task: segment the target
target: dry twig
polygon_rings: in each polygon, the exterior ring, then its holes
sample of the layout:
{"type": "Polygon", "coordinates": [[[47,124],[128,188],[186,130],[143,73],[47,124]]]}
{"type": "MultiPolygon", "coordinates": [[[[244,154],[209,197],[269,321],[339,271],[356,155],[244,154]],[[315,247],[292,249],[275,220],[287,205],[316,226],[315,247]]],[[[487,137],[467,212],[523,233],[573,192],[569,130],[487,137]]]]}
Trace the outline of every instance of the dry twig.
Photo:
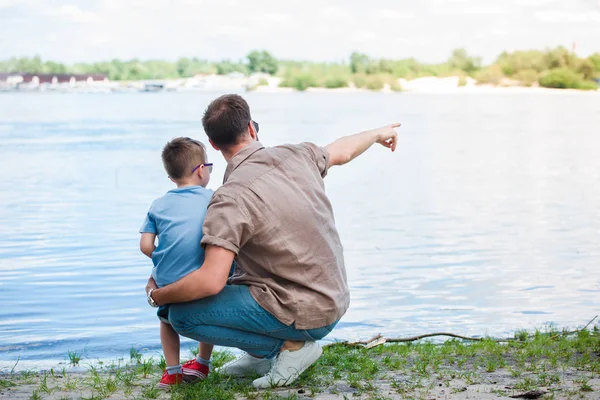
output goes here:
{"type": "MultiPolygon", "coordinates": [[[[365,341],[358,341],[350,342],[346,341],[331,343],[324,346],[327,347],[337,345],[352,347],[364,347],[368,349],[387,343],[398,343],[418,341],[425,338],[443,336],[455,338],[468,341],[480,341],[487,340],[498,343],[516,342],[518,340],[511,338],[502,339],[469,337],[447,332],[437,332],[402,338],[386,338],[379,334],[365,341]]],[[[598,316],[596,316],[591,320],[582,328],[577,330],[559,333],[550,337],[552,339],[577,333],[585,330],[595,321],[598,316]]]]}
{"type": "Polygon", "coordinates": [[[587,329],[598,317],[598,315],[597,315],[589,321],[583,328],[572,331],[564,332],[557,334],[552,336],[551,339],[554,339],[559,337],[578,333],[587,329]]]}

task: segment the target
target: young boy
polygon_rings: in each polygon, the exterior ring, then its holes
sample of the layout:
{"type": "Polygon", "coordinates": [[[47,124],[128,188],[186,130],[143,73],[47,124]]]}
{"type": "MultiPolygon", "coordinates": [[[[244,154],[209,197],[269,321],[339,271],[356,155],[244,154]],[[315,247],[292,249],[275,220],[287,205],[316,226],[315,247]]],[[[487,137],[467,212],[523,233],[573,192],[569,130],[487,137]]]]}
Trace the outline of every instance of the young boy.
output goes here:
{"type": "MultiPolygon", "coordinates": [[[[140,248],[143,253],[152,259],[154,265],[152,275],[159,288],[178,280],[201,266],[204,260],[204,250],[200,244],[202,236],[202,227],[208,205],[214,192],[206,188],[212,171],[212,164],[208,163],[204,144],[186,137],[179,137],[166,144],[162,152],[162,160],[169,177],[177,186],[152,203],[140,232],[141,234],[140,248]],[[155,237],[158,236],[158,246],[155,246],[155,237]]],[[[209,372],[209,362],[213,348],[210,344],[200,343],[198,357],[180,365],[180,338],[168,321],[168,305],[159,307],[157,314],[160,320],[160,334],[163,351],[167,366],[157,387],[165,389],[182,382],[206,378],[209,372]]]]}

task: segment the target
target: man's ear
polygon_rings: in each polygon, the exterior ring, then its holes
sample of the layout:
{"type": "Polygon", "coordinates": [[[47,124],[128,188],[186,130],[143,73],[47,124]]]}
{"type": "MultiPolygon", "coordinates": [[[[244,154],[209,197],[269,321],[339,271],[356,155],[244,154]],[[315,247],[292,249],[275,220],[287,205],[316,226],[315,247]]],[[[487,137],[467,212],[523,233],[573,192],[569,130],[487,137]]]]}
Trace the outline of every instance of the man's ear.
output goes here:
{"type": "Polygon", "coordinates": [[[257,133],[256,131],[253,123],[252,120],[251,120],[248,125],[248,132],[253,141],[256,141],[257,139],[257,133]]]}
{"type": "Polygon", "coordinates": [[[169,179],[174,183],[176,183],[174,179],[169,176],[169,179]]]}
{"type": "Polygon", "coordinates": [[[214,149],[217,151],[221,151],[214,143],[213,141],[209,139],[209,142],[213,148],[214,149]]]}

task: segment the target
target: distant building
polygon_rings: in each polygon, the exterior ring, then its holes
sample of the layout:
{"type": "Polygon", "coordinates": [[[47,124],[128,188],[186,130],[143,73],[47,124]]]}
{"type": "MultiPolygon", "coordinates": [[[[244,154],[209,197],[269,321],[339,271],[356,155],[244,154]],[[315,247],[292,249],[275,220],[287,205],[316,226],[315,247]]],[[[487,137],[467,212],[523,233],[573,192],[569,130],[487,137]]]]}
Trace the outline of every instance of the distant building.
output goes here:
{"type": "Polygon", "coordinates": [[[90,84],[96,82],[107,82],[108,80],[107,76],[103,74],[47,74],[25,73],[4,73],[0,72],[0,84],[7,86],[14,86],[19,87],[20,85],[31,86],[36,86],[44,84],[52,85],[65,84],[74,85],[78,83],[86,83],[90,84]]]}

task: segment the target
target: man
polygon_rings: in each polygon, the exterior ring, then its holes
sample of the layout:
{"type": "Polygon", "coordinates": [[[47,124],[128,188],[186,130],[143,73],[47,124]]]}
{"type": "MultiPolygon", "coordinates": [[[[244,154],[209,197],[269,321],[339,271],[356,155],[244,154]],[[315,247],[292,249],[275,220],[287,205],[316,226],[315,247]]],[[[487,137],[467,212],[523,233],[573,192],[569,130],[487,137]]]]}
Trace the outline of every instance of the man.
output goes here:
{"type": "Polygon", "coordinates": [[[288,385],[320,357],[322,351],[316,341],[330,333],[350,305],[341,242],[335,226],[332,207],[325,193],[323,179],[330,167],[347,163],[377,143],[395,151],[397,141],[396,124],[339,139],[324,148],[308,143],[265,148],[258,140],[258,124],[252,120],[248,103],[239,95],[223,95],[208,106],[203,118],[203,126],[212,146],[223,154],[228,163],[223,184],[215,193],[209,205],[204,224],[202,244],[206,246],[203,266],[175,283],[158,289],[151,278],[146,286],[150,304],[171,304],[169,321],[178,333],[198,341],[241,349],[246,352],[244,356],[223,366],[219,372],[233,376],[255,374],[264,375],[253,382],[256,388],[288,385]],[[235,257],[238,268],[227,286],[229,269],[235,257]]]}

